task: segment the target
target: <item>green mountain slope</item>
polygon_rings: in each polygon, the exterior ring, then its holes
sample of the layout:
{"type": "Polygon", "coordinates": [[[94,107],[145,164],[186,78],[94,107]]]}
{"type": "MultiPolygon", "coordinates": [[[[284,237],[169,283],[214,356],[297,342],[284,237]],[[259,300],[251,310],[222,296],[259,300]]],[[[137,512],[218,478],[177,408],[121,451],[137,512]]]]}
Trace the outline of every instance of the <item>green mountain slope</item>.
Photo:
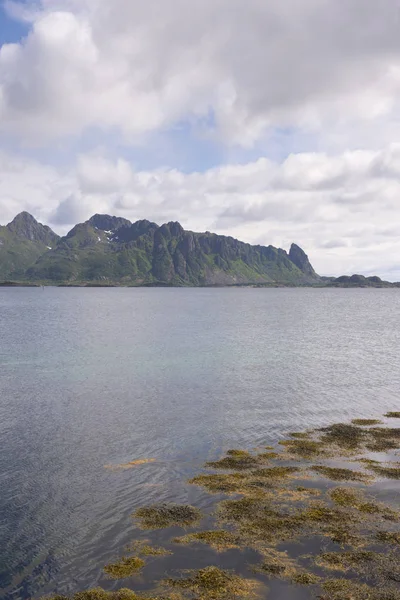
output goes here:
{"type": "Polygon", "coordinates": [[[61,238],[54,249],[45,253],[27,271],[26,276],[29,280],[71,284],[84,282],[135,285],[220,285],[277,283],[295,285],[302,285],[319,282],[320,278],[313,269],[305,253],[294,244],[289,253],[279,248],[248,245],[235,239],[210,233],[196,233],[184,230],[180,224],[175,222],[159,226],[148,221],[139,221],[134,223],[106,215],[95,215],[85,223],[75,226],[65,237],[61,238]]]}
{"type": "Polygon", "coordinates": [[[50,228],[39,223],[27,212],[23,212],[16,216],[14,220],[6,226],[0,226],[0,280],[15,279],[20,279],[24,277],[28,268],[34,264],[43,254],[56,246],[58,242],[59,238],[50,228]]]}

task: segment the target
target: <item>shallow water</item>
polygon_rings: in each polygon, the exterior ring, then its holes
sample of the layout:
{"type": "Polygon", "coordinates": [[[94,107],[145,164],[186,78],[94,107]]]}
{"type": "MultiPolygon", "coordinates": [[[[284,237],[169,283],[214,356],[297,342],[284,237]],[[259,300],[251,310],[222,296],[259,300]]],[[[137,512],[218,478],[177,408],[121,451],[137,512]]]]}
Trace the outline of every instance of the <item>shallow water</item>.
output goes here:
{"type": "MultiPolygon", "coordinates": [[[[0,289],[0,299],[0,596],[8,599],[23,599],[51,592],[70,593],[99,583],[110,589],[116,585],[103,577],[102,566],[120,556],[125,545],[146,534],[135,529],[129,516],[137,506],[159,501],[191,502],[210,512],[212,505],[209,495],[184,482],[206,462],[232,447],[251,447],[273,443],[291,431],[362,417],[379,416],[388,410],[399,410],[400,385],[399,342],[400,295],[398,290],[252,289],[0,289]],[[151,457],[157,461],[120,472],[103,467],[151,457]]],[[[166,568],[209,565],[210,555],[201,549],[182,548],[159,564],[152,560],[136,587],[148,588],[148,577],[162,577],[166,568]]],[[[243,564],[243,554],[235,551],[217,561],[243,564]]]]}

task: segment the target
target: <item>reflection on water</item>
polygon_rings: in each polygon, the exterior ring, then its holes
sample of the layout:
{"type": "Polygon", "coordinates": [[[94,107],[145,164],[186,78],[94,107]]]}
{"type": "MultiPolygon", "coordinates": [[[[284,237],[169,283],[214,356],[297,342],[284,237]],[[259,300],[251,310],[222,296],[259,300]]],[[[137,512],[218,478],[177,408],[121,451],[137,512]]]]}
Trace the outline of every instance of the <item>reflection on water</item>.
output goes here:
{"type": "MultiPolygon", "coordinates": [[[[125,545],[146,534],[134,529],[130,515],[140,505],[163,501],[193,504],[210,513],[213,500],[201,490],[185,483],[207,460],[214,459],[230,447],[252,447],[277,442],[286,432],[359,417],[375,416],[399,407],[400,367],[398,362],[400,297],[396,290],[226,289],[49,289],[4,289],[0,289],[0,542],[0,584],[3,598],[23,599],[52,591],[70,593],[99,583],[111,590],[116,584],[103,578],[102,567],[120,555],[125,545]],[[103,468],[107,465],[121,465],[151,457],[155,462],[117,471],[103,468]]],[[[203,549],[174,548],[174,556],[152,562],[136,585],[145,590],[151,579],[163,576],[167,568],[207,566],[211,556],[203,549]]],[[[242,565],[248,562],[241,552],[234,550],[218,558],[219,564],[242,565]]]]}

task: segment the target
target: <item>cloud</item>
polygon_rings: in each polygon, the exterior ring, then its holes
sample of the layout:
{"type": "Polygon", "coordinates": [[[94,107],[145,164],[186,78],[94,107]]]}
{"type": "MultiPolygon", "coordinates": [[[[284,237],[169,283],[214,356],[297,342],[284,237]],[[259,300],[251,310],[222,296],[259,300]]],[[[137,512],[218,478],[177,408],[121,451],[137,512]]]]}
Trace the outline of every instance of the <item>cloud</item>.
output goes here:
{"type": "Polygon", "coordinates": [[[337,143],[349,146],[349,133],[381,129],[380,138],[386,135],[397,111],[400,85],[400,12],[397,0],[387,0],[383,5],[373,0],[348,0],[345,7],[335,0],[283,0],[279,3],[265,0],[168,0],[128,0],[43,0],[30,7],[8,2],[8,11],[31,24],[30,34],[20,43],[4,45],[0,52],[0,128],[26,142],[40,144],[64,137],[78,136],[90,126],[116,132],[131,140],[186,120],[208,121],[212,113],[211,132],[225,143],[249,146],[278,127],[294,127],[300,130],[313,130],[337,143]]]}
{"type": "Polygon", "coordinates": [[[11,219],[19,210],[28,210],[61,233],[66,233],[75,223],[84,221],[98,211],[136,220],[146,218],[159,223],[179,219],[185,228],[199,231],[212,230],[250,242],[287,248],[293,241],[305,248],[320,274],[374,273],[394,279],[400,279],[396,258],[400,252],[400,204],[400,181],[391,177],[398,160],[398,146],[392,146],[377,152],[346,152],[341,155],[330,156],[323,153],[306,153],[290,156],[280,164],[264,157],[244,165],[226,165],[201,172],[184,173],[172,168],[162,168],[149,171],[136,171],[131,163],[121,158],[111,159],[99,151],[80,155],[69,171],[43,166],[34,161],[4,154],[0,155],[0,205],[3,223],[11,219]],[[304,186],[294,187],[298,172],[302,172],[304,186]],[[385,163],[385,172],[375,166],[385,163]]]}
{"type": "Polygon", "coordinates": [[[0,151],[0,206],[1,222],[5,223],[22,210],[26,210],[34,214],[39,219],[47,221],[52,209],[56,207],[74,188],[75,184],[74,179],[64,172],[49,166],[42,165],[38,162],[26,159],[0,151]]]}

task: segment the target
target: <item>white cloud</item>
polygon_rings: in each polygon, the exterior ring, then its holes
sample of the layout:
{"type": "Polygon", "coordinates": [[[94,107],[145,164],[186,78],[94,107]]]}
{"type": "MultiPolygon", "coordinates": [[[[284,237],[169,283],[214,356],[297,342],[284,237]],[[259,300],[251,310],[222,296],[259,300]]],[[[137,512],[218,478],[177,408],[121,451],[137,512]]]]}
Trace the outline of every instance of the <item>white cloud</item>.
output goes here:
{"type": "Polygon", "coordinates": [[[314,153],[291,155],[281,165],[264,158],[248,164],[223,166],[200,173],[185,174],[174,169],[158,169],[151,171],[135,171],[131,164],[123,159],[110,160],[98,152],[79,156],[74,169],[67,174],[31,161],[4,155],[0,156],[0,207],[4,223],[21,210],[27,210],[62,233],[97,212],[104,212],[136,220],[146,218],[160,223],[179,219],[185,228],[195,230],[212,230],[253,243],[270,244],[286,248],[294,241],[305,248],[318,272],[322,274],[373,273],[400,281],[400,264],[396,263],[400,250],[400,181],[393,176],[400,159],[400,146],[394,145],[378,152],[349,152],[334,156],[314,153]],[[295,183],[301,172],[303,185],[295,183]]]}
{"type": "Polygon", "coordinates": [[[380,127],[380,136],[385,137],[397,111],[400,85],[400,12],[397,0],[387,0],[382,4],[372,0],[350,0],[344,5],[336,0],[188,0],[79,0],[43,0],[34,4],[34,10],[9,3],[9,10],[31,22],[32,29],[23,43],[4,45],[0,53],[0,127],[31,143],[44,143],[50,139],[78,134],[89,127],[120,131],[122,135],[133,137],[173,125],[181,120],[214,114],[217,133],[225,142],[252,145],[268,128],[287,127],[311,129],[332,137],[331,143],[349,144],[348,132],[380,127]]]}
{"type": "Polygon", "coordinates": [[[47,220],[51,211],[75,188],[75,182],[69,175],[48,166],[0,151],[0,218],[2,223],[9,221],[20,211],[26,210],[35,215],[38,219],[47,220]]]}

